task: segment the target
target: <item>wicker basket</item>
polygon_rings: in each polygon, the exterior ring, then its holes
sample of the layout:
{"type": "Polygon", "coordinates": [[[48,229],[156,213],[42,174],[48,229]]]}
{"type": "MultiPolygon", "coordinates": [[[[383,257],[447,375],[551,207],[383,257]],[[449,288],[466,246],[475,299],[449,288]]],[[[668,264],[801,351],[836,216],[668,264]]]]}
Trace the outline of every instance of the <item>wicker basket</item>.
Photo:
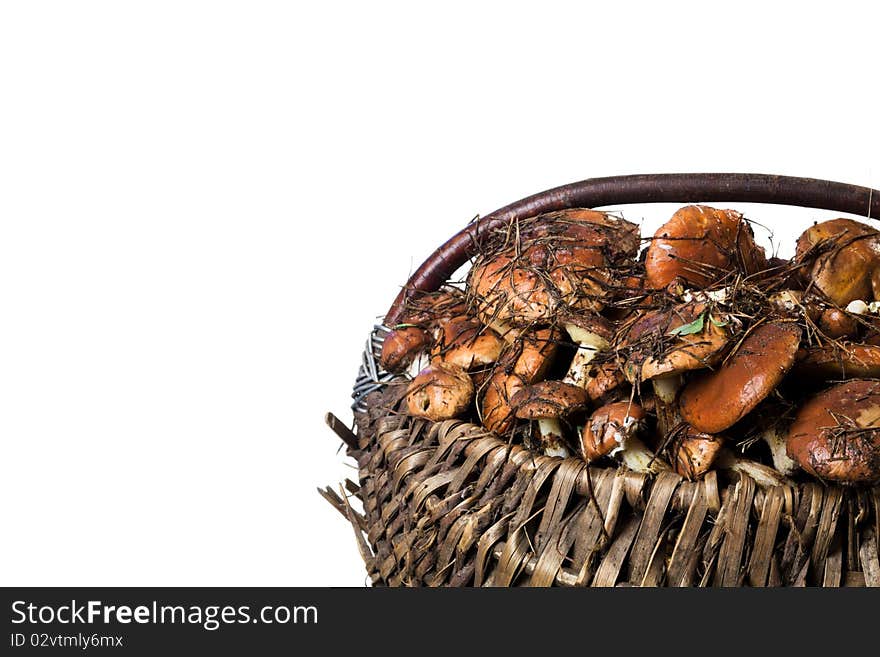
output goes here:
{"type": "MultiPolygon", "coordinates": [[[[347,444],[348,454],[357,461],[359,482],[346,481],[346,490],[323,489],[320,493],[350,521],[373,585],[442,586],[880,586],[877,537],[880,533],[880,487],[863,488],[811,483],[762,489],[751,478],[712,472],[695,483],[668,472],[656,476],[587,465],[580,458],[553,459],[507,443],[479,426],[458,421],[431,423],[398,413],[407,380],[379,370],[376,360],[387,328],[378,325],[369,340],[354,391],[356,434],[330,414],[327,422],[347,444]],[[349,494],[361,499],[364,514],[349,505],[349,494]]],[[[437,289],[468,258],[479,234],[514,219],[572,207],[597,207],[630,203],[727,201],[785,204],[880,217],[880,191],[826,181],[754,174],[671,174],[592,179],[540,193],[483,217],[445,243],[417,270],[391,307],[384,324],[394,325],[408,294],[437,289]]]]}

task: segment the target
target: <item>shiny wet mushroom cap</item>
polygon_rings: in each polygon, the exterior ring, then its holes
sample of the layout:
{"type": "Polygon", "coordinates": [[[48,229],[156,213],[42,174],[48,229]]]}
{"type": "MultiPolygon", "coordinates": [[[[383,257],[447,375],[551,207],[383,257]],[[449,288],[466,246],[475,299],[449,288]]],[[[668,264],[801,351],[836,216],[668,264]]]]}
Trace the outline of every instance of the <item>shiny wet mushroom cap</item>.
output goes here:
{"type": "Polygon", "coordinates": [[[715,434],[728,429],[750,412],[777,387],[794,363],[802,331],[795,322],[772,321],[759,325],[746,335],[735,351],[717,369],[699,374],[683,387],[679,400],[682,418],[699,432],[715,434]]]}
{"type": "Polygon", "coordinates": [[[844,342],[804,349],[799,352],[793,372],[793,377],[809,380],[829,380],[851,378],[867,378],[880,377],[880,346],[865,344],[844,342]]]}
{"type": "Polygon", "coordinates": [[[474,386],[466,371],[455,365],[440,362],[432,365],[422,371],[410,383],[407,390],[406,399],[407,410],[411,415],[436,421],[458,417],[466,411],[474,397],[474,386]]]}
{"type": "Polygon", "coordinates": [[[764,250],[755,244],[752,228],[743,218],[741,214],[732,210],[721,210],[701,205],[691,205],[678,210],[671,219],[657,230],[647,250],[645,264],[647,286],[653,289],[663,289],[677,277],[683,278],[690,284],[699,288],[703,288],[729,275],[730,271],[738,271],[744,274],[751,274],[762,270],[766,265],[764,250]]]}
{"type": "Polygon", "coordinates": [[[797,414],[786,439],[788,453],[806,471],[822,479],[844,483],[870,483],[880,480],[880,380],[853,380],[838,384],[818,394],[804,404],[797,414]]]}

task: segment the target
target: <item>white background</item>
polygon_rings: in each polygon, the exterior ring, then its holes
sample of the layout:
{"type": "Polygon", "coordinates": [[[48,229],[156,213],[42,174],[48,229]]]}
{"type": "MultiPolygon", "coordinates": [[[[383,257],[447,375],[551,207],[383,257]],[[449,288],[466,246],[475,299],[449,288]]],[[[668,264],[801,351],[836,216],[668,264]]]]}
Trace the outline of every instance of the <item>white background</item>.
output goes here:
{"type": "MultiPolygon", "coordinates": [[[[329,409],[349,421],[349,393],[366,335],[416,265],[471,218],[529,194],[578,179],[626,173],[729,170],[814,176],[879,187],[876,11],[866,3],[510,3],[424,3],[152,2],[5,2],[0,14],[0,584],[17,585],[364,585],[364,574],[350,528],[315,491],[353,474],[321,417],[329,409]]],[[[795,236],[821,212],[743,207],[750,217],[772,225],[787,255],[795,236]]],[[[672,212],[667,206],[626,209],[650,231],[672,212]]]]}

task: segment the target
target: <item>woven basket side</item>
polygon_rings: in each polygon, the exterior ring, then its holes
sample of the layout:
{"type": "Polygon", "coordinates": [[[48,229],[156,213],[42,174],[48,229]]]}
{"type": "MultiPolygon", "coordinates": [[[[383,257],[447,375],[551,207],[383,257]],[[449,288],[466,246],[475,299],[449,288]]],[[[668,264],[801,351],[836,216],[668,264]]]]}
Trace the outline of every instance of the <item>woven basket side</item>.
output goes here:
{"type": "MultiPolygon", "coordinates": [[[[561,459],[538,456],[519,446],[508,445],[476,425],[455,421],[432,423],[390,413],[377,419],[375,433],[350,452],[358,461],[360,485],[349,487],[363,502],[364,515],[356,514],[338,495],[335,502],[362,537],[361,549],[374,585],[445,586],[607,586],[624,585],[647,586],[849,586],[880,585],[880,568],[876,538],[880,521],[880,489],[852,489],[814,484],[762,489],[748,476],[721,483],[713,473],[696,483],[667,472],[655,477],[620,469],[590,467],[578,458],[561,459]]],[[[400,395],[386,390],[385,401],[400,395]]]]}

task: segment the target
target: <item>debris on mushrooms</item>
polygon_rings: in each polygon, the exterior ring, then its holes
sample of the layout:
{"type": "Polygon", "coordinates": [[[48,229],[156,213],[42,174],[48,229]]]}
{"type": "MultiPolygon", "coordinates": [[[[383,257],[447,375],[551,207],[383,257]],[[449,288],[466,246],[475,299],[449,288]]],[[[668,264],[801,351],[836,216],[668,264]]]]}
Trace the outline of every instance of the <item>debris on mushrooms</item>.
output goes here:
{"type": "Polygon", "coordinates": [[[577,314],[566,317],[565,328],[571,338],[577,344],[577,351],[563,380],[568,383],[580,386],[585,388],[589,380],[588,371],[596,353],[608,348],[612,337],[613,330],[608,320],[600,316],[591,314],[577,314]]]}
{"type": "Polygon", "coordinates": [[[548,214],[518,223],[514,237],[506,230],[496,245],[491,239],[486,252],[478,256],[468,275],[467,288],[478,317],[488,326],[495,328],[497,324],[519,327],[550,321],[557,309],[602,310],[611,276],[610,270],[619,258],[633,258],[639,245],[638,228],[633,224],[600,212],[589,210],[575,209],[548,214]]]}
{"type": "Polygon", "coordinates": [[[801,337],[801,330],[795,322],[771,321],[759,325],[748,333],[731,355],[715,370],[700,373],[683,388],[679,400],[680,413],[683,419],[700,432],[715,434],[725,431],[748,414],[777,387],[794,363],[801,337]]]}
{"type": "Polygon", "coordinates": [[[790,429],[786,441],[788,452],[804,470],[824,480],[846,483],[870,483],[880,480],[880,380],[853,380],[835,385],[811,398],[800,408],[790,429]]]}
{"type": "Polygon", "coordinates": [[[815,287],[837,306],[843,307],[855,300],[874,300],[880,296],[880,232],[867,225],[851,219],[839,218],[815,224],[806,230],[797,240],[795,259],[804,266],[805,276],[808,285],[815,287]]]}
{"type": "Polygon", "coordinates": [[[586,372],[586,381],[585,390],[590,401],[596,401],[601,399],[613,392],[622,384],[626,382],[626,378],[620,368],[617,362],[613,361],[603,363],[591,363],[591,367],[586,372]]]}
{"type": "Polygon", "coordinates": [[[620,348],[629,352],[624,368],[624,373],[633,386],[651,380],[657,400],[657,410],[660,434],[664,437],[676,423],[677,412],[674,407],[678,392],[683,382],[682,375],[687,372],[712,366],[719,360],[730,339],[729,328],[731,321],[726,315],[715,316],[709,305],[702,303],[686,303],[664,311],[651,311],[643,315],[632,324],[620,344],[620,348]]]}
{"type": "Polygon", "coordinates": [[[697,431],[692,427],[684,425],[683,430],[676,435],[672,443],[672,448],[674,468],[678,474],[691,480],[698,479],[711,469],[724,444],[723,437],[697,431]]]}
{"type": "Polygon", "coordinates": [[[409,299],[405,309],[403,322],[393,327],[383,342],[380,364],[386,371],[398,373],[403,372],[420,356],[429,350],[432,340],[432,332],[441,330],[445,323],[455,317],[460,317],[466,309],[464,294],[460,290],[450,287],[445,287],[436,292],[425,294],[409,299]]]}
{"type": "Polygon", "coordinates": [[[581,450],[585,461],[591,462],[606,455],[618,457],[630,469],[640,472],[657,472],[668,469],[668,465],[653,454],[638,436],[645,428],[646,413],[640,406],[630,401],[622,401],[604,405],[594,411],[581,432],[581,450]]]}
{"type": "Polygon", "coordinates": [[[474,396],[474,386],[466,371],[455,365],[440,362],[432,365],[422,371],[410,383],[407,389],[406,402],[408,411],[411,415],[436,421],[458,417],[467,410],[474,396]]]}
{"type": "Polygon", "coordinates": [[[544,381],[520,389],[510,399],[510,405],[519,419],[537,420],[542,452],[548,456],[568,457],[569,453],[563,434],[559,419],[585,407],[587,399],[584,390],[580,387],[558,381],[544,381]]]}
{"type": "Polygon", "coordinates": [[[704,288],[736,272],[748,275],[762,270],[766,265],[764,250],[755,244],[752,228],[741,214],[732,210],[721,210],[701,205],[691,205],[678,210],[672,218],[657,230],[648,248],[645,262],[647,286],[653,289],[662,289],[677,277],[681,277],[693,286],[704,288]]]}

